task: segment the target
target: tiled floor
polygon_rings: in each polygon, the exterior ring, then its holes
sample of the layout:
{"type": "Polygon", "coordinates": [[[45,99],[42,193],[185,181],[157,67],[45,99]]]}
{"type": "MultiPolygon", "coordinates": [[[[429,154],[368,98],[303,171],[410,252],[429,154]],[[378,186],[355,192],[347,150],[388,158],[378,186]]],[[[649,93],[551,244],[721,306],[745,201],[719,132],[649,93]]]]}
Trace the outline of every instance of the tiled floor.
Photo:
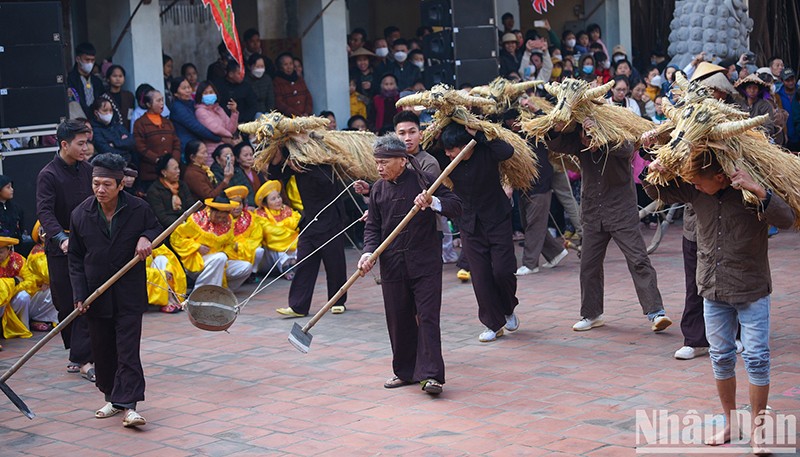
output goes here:
{"type": "MultiPolygon", "coordinates": [[[[315,336],[309,354],[298,353],[286,340],[294,321],[279,318],[273,309],[284,305],[289,283],[281,280],[246,306],[228,333],[205,332],[192,326],[184,315],[146,314],[142,352],[147,381],[147,400],[138,409],[149,421],[141,430],[122,429],[120,416],[103,420],[93,419],[93,411],[103,404],[101,393],[79,376],[65,373],[65,352],[55,339],[7,382],[38,415],[34,420],[25,419],[4,396],[0,398],[0,455],[79,456],[250,456],[285,455],[354,456],[387,455],[456,456],[460,455],[613,457],[635,455],[637,443],[636,410],[664,409],[674,414],[719,412],[708,358],[679,362],[671,356],[682,344],[679,323],[684,291],[679,229],[674,228],[652,259],[667,309],[676,324],[662,334],[653,334],[639,307],[624,260],[616,247],[612,247],[605,263],[607,326],[580,334],[570,330],[579,310],[578,259],[572,252],[558,268],[519,279],[521,330],[488,345],[476,341],[481,329],[471,285],[458,282],[453,265],[446,265],[442,319],[443,350],[448,372],[445,393],[434,399],[413,386],[387,391],[381,384],[391,373],[390,353],[379,286],[367,275],[350,290],[347,314],[325,316],[311,332],[315,336]]],[[[796,233],[781,233],[770,242],[774,284],[772,319],[772,391],[770,403],[780,413],[800,414],[800,343],[796,337],[800,325],[797,251],[800,239],[796,233]]],[[[32,345],[32,340],[3,341],[0,364],[4,370],[32,345]]],[[[325,293],[322,274],[315,293],[314,312],[323,304],[325,293]]],[[[748,404],[741,361],[739,403],[748,404]]],[[[719,455],[747,455],[745,448],[725,447],[719,455]]],[[[357,252],[347,250],[349,267],[354,268],[357,252]]],[[[658,450],[651,444],[638,450],[658,450]]]]}

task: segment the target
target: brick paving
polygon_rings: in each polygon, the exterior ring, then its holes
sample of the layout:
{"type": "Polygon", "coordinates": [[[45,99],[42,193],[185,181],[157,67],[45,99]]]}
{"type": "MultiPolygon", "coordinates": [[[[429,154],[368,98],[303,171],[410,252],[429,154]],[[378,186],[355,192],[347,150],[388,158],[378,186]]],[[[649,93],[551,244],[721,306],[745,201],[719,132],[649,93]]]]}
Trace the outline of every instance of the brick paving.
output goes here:
{"type": "MultiPolygon", "coordinates": [[[[444,355],[448,370],[445,392],[436,399],[424,394],[416,385],[387,391],[381,385],[390,374],[390,352],[379,287],[369,275],[351,289],[346,314],[325,316],[314,329],[310,354],[301,354],[286,341],[294,320],[279,319],[273,308],[284,306],[289,283],[281,280],[245,307],[228,333],[211,333],[194,328],[183,313],[171,316],[156,312],[145,314],[142,354],[147,381],[147,400],[138,407],[149,423],[138,430],[121,428],[121,416],[102,420],[93,418],[93,411],[103,404],[102,395],[87,380],[65,372],[66,353],[55,339],[8,381],[38,415],[34,420],[25,419],[6,398],[0,396],[0,455],[59,456],[254,456],[277,455],[351,456],[390,455],[453,456],[461,455],[618,457],[636,454],[635,410],[663,409],[680,414],[692,409],[703,415],[719,413],[708,357],[678,362],[671,354],[682,345],[679,324],[684,292],[679,228],[673,228],[653,258],[667,311],[676,324],[662,334],[652,334],[638,304],[623,257],[613,244],[606,261],[606,326],[583,334],[571,331],[579,310],[578,259],[572,252],[558,268],[519,279],[521,329],[488,345],[476,341],[481,329],[471,285],[458,282],[453,264],[445,266],[442,326],[444,355]]],[[[794,233],[781,233],[770,242],[773,273],[772,345],[773,371],[770,405],[781,413],[800,414],[800,343],[794,334],[800,326],[797,304],[800,288],[795,276],[800,238],[794,233]]],[[[32,340],[5,340],[0,365],[4,370],[32,345],[32,340]]],[[[312,312],[324,304],[324,282],[320,275],[312,312]]],[[[747,455],[744,450],[728,446],[721,455],[747,455]]],[[[348,266],[354,268],[357,252],[348,249],[348,266]]],[[[739,389],[737,404],[747,404],[746,389],[739,389]]],[[[745,377],[741,360],[737,365],[741,387],[745,377]]]]}

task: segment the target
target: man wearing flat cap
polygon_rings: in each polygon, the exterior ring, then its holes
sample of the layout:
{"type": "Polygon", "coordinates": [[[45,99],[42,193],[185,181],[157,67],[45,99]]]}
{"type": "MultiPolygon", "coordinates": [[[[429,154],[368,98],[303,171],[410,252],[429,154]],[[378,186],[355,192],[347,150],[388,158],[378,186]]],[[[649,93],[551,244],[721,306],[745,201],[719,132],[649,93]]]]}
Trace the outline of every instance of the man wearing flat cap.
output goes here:
{"type": "Polygon", "coordinates": [[[93,162],[92,177],[93,196],[88,198],[76,207],[71,216],[68,255],[75,308],[81,309],[87,318],[96,372],[96,386],[105,396],[106,404],[94,413],[96,418],[107,418],[123,411],[123,425],[128,428],[143,425],[147,422],[136,410],[137,403],[144,400],[145,381],[140,356],[142,317],[148,306],[145,263],[139,262],[113,284],[90,305],[83,304],[91,294],[131,260],[134,254],[144,261],[152,252],[151,242],[160,234],[161,227],[149,205],[143,200],[123,191],[125,159],[120,155],[109,153],[97,157],[93,162]]]}
{"type": "Polygon", "coordinates": [[[380,179],[374,184],[370,196],[369,212],[365,228],[365,252],[358,262],[363,275],[373,267],[368,258],[416,204],[421,210],[381,255],[380,267],[387,324],[393,353],[393,366],[394,376],[385,382],[384,387],[393,388],[420,382],[424,391],[431,394],[439,394],[445,381],[445,368],[441,352],[440,321],[442,274],[441,239],[437,232],[436,223],[439,213],[451,218],[461,216],[461,200],[444,186],[439,187],[431,197],[424,192],[436,180],[435,176],[421,171],[415,159],[407,153],[405,144],[393,133],[377,139],[373,149],[380,179]],[[415,169],[409,169],[405,166],[410,160],[415,169]]]}
{"type": "Polygon", "coordinates": [[[179,255],[189,277],[195,278],[195,288],[208,284],[236,289],[248,278],[252,269],[252,264],[242,260],[230,260],[225,250],[234,245],[234,230],[231,212],[240,204],[231,202],[224,195],[214,199],[209,198],[204,201],[206,208],[193,214],[170,235],[170,243],[173,249],[179,255]]]}

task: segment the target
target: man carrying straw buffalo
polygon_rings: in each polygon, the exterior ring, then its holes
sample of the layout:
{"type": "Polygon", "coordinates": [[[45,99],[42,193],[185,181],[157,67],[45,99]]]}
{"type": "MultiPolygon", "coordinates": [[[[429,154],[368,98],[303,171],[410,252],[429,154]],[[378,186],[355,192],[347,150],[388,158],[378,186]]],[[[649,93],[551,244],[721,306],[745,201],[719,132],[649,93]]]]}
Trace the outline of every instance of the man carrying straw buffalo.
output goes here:
{"type": "Polygon", "coordinates": [[[431,197],[424,192],[435,180],[435,176],[422,172],[415,158],[407,153],[406,146],[395,134],[389,134],[377,140],[373,149],[380,177],[371,190],[368,216],[365,228],[365,252],[360,258],[358,267],[365,275],[373,266],[368,259],[415,204],[422,209],[381,255],[380,267],[387,324],[393,353],[393,366],[394,376],[385,382],[384,388],[394,388],[420,382],[424,391],[430,394],[441,393],[445,378],[445,368],[441,350],[440,319],[442,284],[441,240],[436,227],[438,214],[456,218],[461,212],[461,200],[445,187],[439,187],[431,197]],[[410,162],[414,168],[405,167],[410,162]]]}
{"type": "Polygon", "coordinates": [[[123,192],[125,159],[115,154],[103,154],[94,160],[92,174],[92,190],[94,194],[76,207],[71,216],[68,257],[75,307],[83,310],[87,317],[93,356],[96,364],[96,386],[105,396],[106,404],[95,413],[95,418],[107,418],[124,411],[123,426],[130,427],[144,425],[147,421],[136,411],[137,403],[144,400],[145,381],[140,356],[142,317],[148,306],[145,265],[141,261],[96,299],[90,307],[83,304],[92,292],[109,279],[135,255],[144,261],[152,252],[151,241],[160,234],[160,226],[151,208],[144,200],[123,192]]]}

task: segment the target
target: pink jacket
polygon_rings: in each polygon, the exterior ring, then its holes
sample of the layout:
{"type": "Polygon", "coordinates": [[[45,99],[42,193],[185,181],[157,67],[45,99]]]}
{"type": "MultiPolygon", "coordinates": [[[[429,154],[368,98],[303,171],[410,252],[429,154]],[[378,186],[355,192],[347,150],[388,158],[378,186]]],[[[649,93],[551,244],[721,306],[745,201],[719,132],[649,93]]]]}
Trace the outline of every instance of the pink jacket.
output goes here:
{"type": "MultiPolygon", "coordinates": [[[[232,113],[230,117],[226,114],[224,110],[218,103],[211,105],[195,104],[195,112],[197,120],[212,132],[222,138],[232,138],[237,129],[239,113],[237,112],[232,113]]],[[[204,141],[208,151],[208,161],[207,165],[210,166],[212,162],[211,154],[221,142],[204,141]]]]}

